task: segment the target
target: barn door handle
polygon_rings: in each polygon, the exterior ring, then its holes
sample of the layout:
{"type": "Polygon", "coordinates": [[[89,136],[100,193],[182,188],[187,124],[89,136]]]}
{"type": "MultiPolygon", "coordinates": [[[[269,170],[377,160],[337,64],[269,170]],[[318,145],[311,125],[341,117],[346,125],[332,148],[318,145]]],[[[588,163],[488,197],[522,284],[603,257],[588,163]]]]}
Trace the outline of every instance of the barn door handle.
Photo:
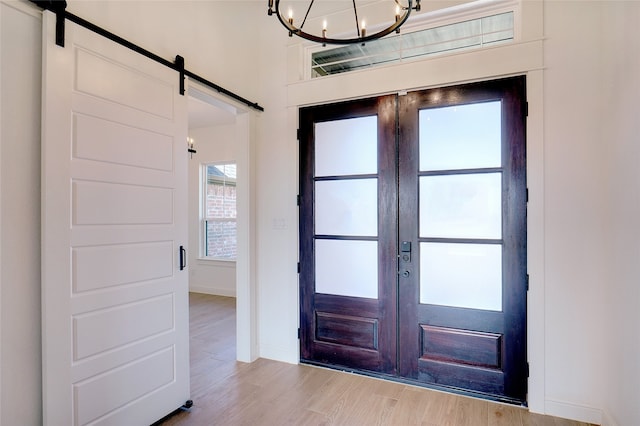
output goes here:
{"type": "Polygon", "coordinates": [[[180,246],[180,270],[183,270],[186,266],[186,249],[183,247],[185,246],[180,246]]]}

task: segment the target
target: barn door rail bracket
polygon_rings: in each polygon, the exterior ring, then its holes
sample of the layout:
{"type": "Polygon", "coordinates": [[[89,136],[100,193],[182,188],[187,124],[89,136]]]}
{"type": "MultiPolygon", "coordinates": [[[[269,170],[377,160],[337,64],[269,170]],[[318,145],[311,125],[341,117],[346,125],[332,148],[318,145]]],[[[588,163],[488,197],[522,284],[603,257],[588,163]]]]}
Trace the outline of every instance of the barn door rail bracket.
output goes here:
{"type": "Polygon", "coordinates": [[[43,9],[49,10],[56,14],[56,45],[63,47],[65,46],[65,16],[67,4],[66,0],[30,0],[30,1],[43,9]]]}
{"type": "Polygon", "coordinates": [[[180,94],[184,96],[184,80],[185,76],[213,89],[218,92],[239,102],[259,111],[264,111],[264,108],[255,102],[252,102],[184,68],[184,58],[178,54],[174,63],[121,37],[78,16],[66,11],[67,4],[66,0],[30,0],[31,2],[44,9],[49,10],[56,14],[56,44],[64,48],[65,22],[65,18],[70,21],[119,44],[165,66],[178,72],[180,80],[180,94]]]}
{"type": "Polygon", "coordinates": [[[183,57],[179,55],[178,54],[175,58],[175,64],[176,68],[179,73],[179,91],[180,95],[184,95],[185,91],[185,61],[183,57]]]}

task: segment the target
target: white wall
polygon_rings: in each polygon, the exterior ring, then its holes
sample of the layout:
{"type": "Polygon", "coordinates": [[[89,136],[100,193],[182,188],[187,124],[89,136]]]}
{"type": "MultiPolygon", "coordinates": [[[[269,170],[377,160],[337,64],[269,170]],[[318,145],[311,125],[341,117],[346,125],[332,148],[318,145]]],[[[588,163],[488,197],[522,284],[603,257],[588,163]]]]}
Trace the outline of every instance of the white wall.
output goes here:
{"type": "Polygon", "coordinates": [[[288,37],[274,16],[270,17],[265,12],[259,17],[260,37],[260,98],[266,110],[260,115],[257,130],[257,200],[259,213],[256,218],[258,231],[257,263],[259,346],[261,356],[295,363],[299,362],[299,349],[297,335],[299,308],[297,272],[298,246],[297,198],[298,190],[298,144],[296,140],[297,118],[295,109],[287,108],[286,70],[288,37]]]}
{"type": "Polygon", "coordinates": [[[565,417],[577,417],[584,421],[600,422],[604,384],[603,303],[606,287],[606,190],[607,166],[603,160],[605,151],[601,119],[606,112],[602,97],[601,30],[602,2],[545,2],[545,84],[544,88],[545,210],[545,328],[546,332],[545,411],[565,417]]]}
{"type": "Polygon", "coordinates": [[[235,150],[238,138],[237,131],[237,125],[233,123],[211,127],[189,129],[189,136],[194,139],[197,152],[189,162],[189,248],[188,255],[190,279],[189,283],[190,291],[209,294],[236,297],[236,262],[202,259],[201,252],[202,242],[200,237],[201,229],[200,217],[202,209],[200,205],[201,184],[201,169],[203,164],[214,162],[235,162],[237,158],[235,150]]]}
{"type": "Polygon", "coordinates": [[[606,291],[603,316],[605,358],[602,370],[606,373],[604,398],[605,418],[608,425],[640,425],[640,406],[638,394],[640,387],[640,288],[637,281],[640,276],[640,227],[637,222],[640,215],[640,180],[637,175],[640,168],[640,123],[637,104],[640,91],[640,2],[617,2],[609,4],[603,10],[603,38],[602,59],[604,79],[602,105],[604,112],[602,144],[608,155],[608,197],[604,202],[611,208],[606,225],[610,237],[608,249],[609,273],[605,282],[606,291]]]}
{"type": "Polygon", "coordinates": [[[41,423],[41,409],[40,268],[40,112],[41,24],[36,8],[15,6],[19,9],[0,2],[0,97],[1,124],[0,143],[0,228],[1,232],[0,311],[0,375],[0,425],[37,425],[41,423]]]}

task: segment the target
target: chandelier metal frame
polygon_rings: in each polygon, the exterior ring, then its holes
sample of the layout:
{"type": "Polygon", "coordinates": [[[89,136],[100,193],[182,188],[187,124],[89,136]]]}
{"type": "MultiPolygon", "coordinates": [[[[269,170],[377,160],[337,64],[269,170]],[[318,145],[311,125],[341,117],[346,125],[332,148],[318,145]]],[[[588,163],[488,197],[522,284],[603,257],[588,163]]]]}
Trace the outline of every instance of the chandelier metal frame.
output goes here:
{"type": "Polygon", "coordinates": [[[284,18],[280,10],[280,0],[268,0],[268,10],[267,12],[269,16],[276,15],[281,23],[288,31],[290,37],[295,35],[304,39],[324,44],[337,44],[342,45],[362,43],[383,37],[393,32],[399,33],[402,26],[407,20],[413,9],[417,12],[421,10],[420,0],[407,0],[407,6],[401,5],[398,0],[394,0],[397,6],[397,10],[403,12],[400,14],[396,13],[394,22],[389,26],[371,34],[367,34],[365,28],[361,26],[358,16],[358,12],[356,4],[356,0],[352,0],[355,19],[356,31],[357,37],[347,38],[338,38],[326,37],[326,29],[323,29],[322,35],[311,34],[302,30],[305,24],[315,0],[310,0],[305,16],[299,28],[293,24],[293,17],[284,18]]]}

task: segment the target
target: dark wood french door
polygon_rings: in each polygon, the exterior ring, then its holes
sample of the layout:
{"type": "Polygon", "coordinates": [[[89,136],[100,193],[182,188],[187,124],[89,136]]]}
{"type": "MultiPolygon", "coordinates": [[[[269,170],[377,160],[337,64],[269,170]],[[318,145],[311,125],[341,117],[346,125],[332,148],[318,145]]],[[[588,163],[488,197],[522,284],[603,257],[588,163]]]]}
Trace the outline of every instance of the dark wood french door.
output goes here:
{"type": "Polygon", "coordinates": [[[301,354],[303,360],[389,374],[396,374],[397,282],[396,248],[397,244],[397,222],[396,105],[395,96],[300,109],[301,190],[300,195],[300,250],[301,354]]]}
{"type": "Polygon", "coordinates": [[[525,77],[504,79],[300,109],[300,243],[301,361],[368,373],[511,402],[526,401],[526,252],[525,77]]]}

